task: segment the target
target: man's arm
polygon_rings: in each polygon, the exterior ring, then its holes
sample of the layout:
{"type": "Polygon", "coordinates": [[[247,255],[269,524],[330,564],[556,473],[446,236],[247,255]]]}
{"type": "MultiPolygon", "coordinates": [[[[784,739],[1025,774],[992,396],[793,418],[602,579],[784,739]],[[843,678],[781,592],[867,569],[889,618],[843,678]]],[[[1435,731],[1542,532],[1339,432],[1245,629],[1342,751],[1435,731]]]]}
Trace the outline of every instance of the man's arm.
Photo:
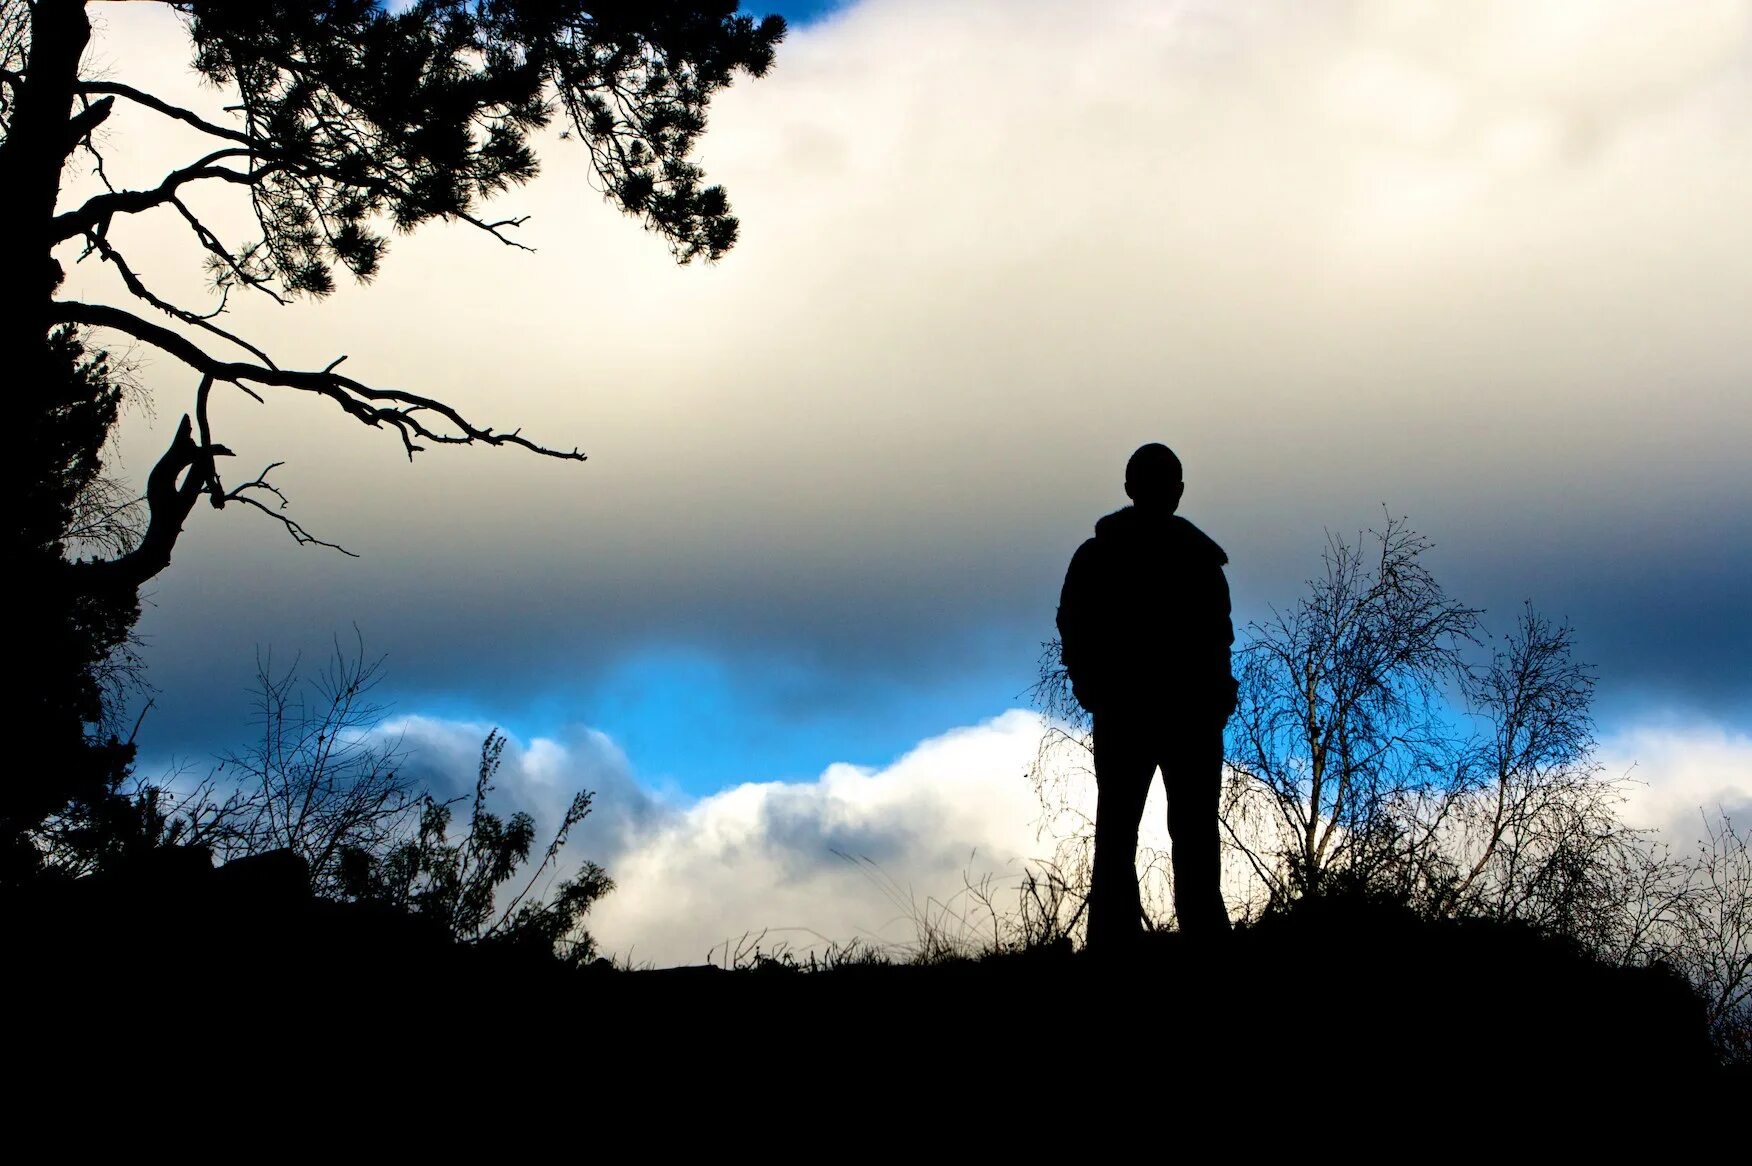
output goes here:
{"type": "Polygon", "coordinates": [[[1212,637],[1220,641],[1226,669],[1229,652],[1234,642],[1231,597],[1224,569],[1220,565],[1214,569],[1213,631],[1221,633],[1212,637]]]}
{"type": "Polygon", "coordinates": [[[1224,685],[1222,705],[1225,717],[1234,711],[1238,698],[1238,683],[1232,673],[1232,647],[1234,640],[1231,597],[1224,569],[1221,565],[1213,566],[1212,600],[1210,609],[1212,614],[1213,664],[1214,671],[1224,685]]]}
{"type": "Polygon", "coordinates": [[[1094,598],[1091,594],[1092,577],[1096,570],[1097,547],[1091,538],[1081,545],[1070,562],[1061,591],[1056,620],[1061,644],[1061,657],[1077,700],[1089,709],[1090,658],[1093,639],[1094,598]]]}

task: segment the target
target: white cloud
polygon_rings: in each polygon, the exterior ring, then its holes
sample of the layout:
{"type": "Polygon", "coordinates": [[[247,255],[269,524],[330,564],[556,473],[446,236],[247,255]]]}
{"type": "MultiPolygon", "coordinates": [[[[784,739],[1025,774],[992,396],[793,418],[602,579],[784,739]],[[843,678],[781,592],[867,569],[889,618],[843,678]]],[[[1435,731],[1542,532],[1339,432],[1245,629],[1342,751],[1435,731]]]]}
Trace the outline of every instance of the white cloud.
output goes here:
{"type": "MultiPolygon", "coordinates": [[[[966,882],[990,874],[1009,887],[1025,860],[1048,857],[1053,841],[1040,835],[1041,806],[1026,775],[1042,740],[1039,716],[1015,709],[984,722],[929,738],[883,769],[834,764],[811,782],[750,782],[692,802],[642,788],[621,752],[603,734],[581,729],[562,740],[541,739],[508,747],[498,783],[502,803],[529,810],[550,824],[578,787],[598,789],[596,812],[568,852],[606,865],[618,886],[592,915],[591,929],[606,950],[661,966],[704,962],[718,945],[765,933],[764,945],[804,949],[858,938],[902,945],[917,939],[915,916],[931,918],[956,933],[985,919],[965,894],[966,882]]],[[[1600,755],[1609,778],[1632,772],[1623,817],[1632,826],[1658,829],[1683,853],[1698,833],[1699,811],[1722,807],[1744,824],[1752,815],[1752,737],[1709,724],[1638,726],[1605,740],[1600,755]]],[[[470,787],[485,725],[416,717],[392,725],[416,751],[418,771],[439,789],[459,793],[470,787]]],[[[1144,814],[1141,862],[1167,847],[1162,789],[1157,781],[1144,814]]],[[[1092,790],[1086,782],[1072,791],[1073,809],[1092,815],[1092,790]]],[[[1239,908],[1240,868],[1230,871],[1232,904],[1239,908]]]]}
{"type": "MultiPolygon", "coordinates": [[[[1065,783],[1053,793],[1059,814],[1043,830],[1043,807],[1027,775],[1041,748],[1044,727],[1038,714],[1016,709],[922,741],[887,767],[830,765],[813,781],[744,783],[696,800],[641,784],[632,761],[606,734],[578,725],[560,736],[508,741],[489,806],[499,811],[526,810],[548,831],[579,788],[597,791],[593,813],[573,835],[564,860],[592,859],[606,867],[618,886],[594,911],[588,924],[605,951],[658,967],[725,959],[724,945],[759,942],[769,952],[782,945],[799,952],[857,939],[904,949],[917,940],[919,920],[929,920],[953,937],[980,942],[991,919],[967,893],[967,884],[992,876],[1000,912],[1015,908],[1015,882],[1027,861],[1052,858],[1056,839],[1094,821],[1094,787],[1083,756],[1067,746],[1049,762],[1065,783]]],[[[1752,830],[1752,735],[1708,722],[1657,720],[1612,733],[1598,747],[1603,779],[1622,780],[1621,819],[1688,855],[1707,818],[1724,811],[1745,831],[1752,830]]],[[[465,796],[472,790],[488,723],[414,715],[387,720],[377,732],[409,750],[405,770],[441,797],[465,796]]],[[[1141,824],[1139,861],[1149,911],[1167,915],[1165,796],[1159,780],[1153,783],[1141,824]]],[[[1263,906],[1259,886],[1233,852],[1225,869],[1225,893],[1233,915],[1263,906]]]]}
{"type": "MultiPolygon", "coordinates": [[[[862,936],[904,942],[913,938],[912,922],[868,871],[834,856],[834,850],[872,855],[890,887],[904,888],[918,904],[951,901],[963,891],[965,875],[1015,874],[1020,860],[1048,856],[1052,841],[1039,836],[1040,804],[1024,775],[1040,744],[1041,722],[1034,715],[1016,709],[993,720],[924,742],[890,767],[874,771],[834,765],[813,783],[748,783],[651,821],[610,864],[621,888],[599,910],[596,930],[608,947],[662,964],[701,961],[712,946],[752,931],[801,946],[862,936]]],[[[1752,816],[1752,738],[1714,725],[1632,728],[1605,741],[1600,755],[1610,777],[1634,767],[1623,816],[1631,826],[1659,828],[1681,853],[1698,833],[1699,811],[1722,807],[1743,824],[1752,816]]],[[[1166,852],[1163,793],[1158,780],[1145,811],[1140,846],[1166,852]]],[[[1232,905],[1238,907],[1243,875],[1238,867],[1226,873],[1232,905]]],[[[1082,812],[1092,813],[1092,789],[1085,783],[1072,798],[1082,812]]]]}
{"type": "Polygon", "coordinates": [[[768,932],[767,947],[781,941],[800,948],[856,938],[903,943],[916,938],[913,914],[936,916],[964,890],[964,876],[1012,876],[1042,848],[1036,838],[1037,804],[1025,775],[1042,734],[1039,717],[1016,709],[977,726],[958,729],[922,743],[888,767],[876,770],[836,764],[811,783],[749,783],[718,793],[656,821],[610,867],[620,887],[598,912],[594,929],[605,946],[659,963],[702,962],[712,947],[746,934],[768,932]]]}
{"type": "Polygon", "coordinates": [[[1752,735],[1712,723],[1682,722],[1639,725],[1614,734],[1603,741],[1600,754],[1608,776],[1627,776],[1622,816],[1631,826],[1655,830],[1680,853],[1689,852],[1691,842],[1701,837],[1704,819],[1725,812],[1742,828],[1752,826],[1752,735]]]}
{"type": "MultiPolygon", "coordinates": [[[[768,951],[781,942],[798,949],[857,938],[902,943],[915,938],[910,910],[936,917],[964,890],[964,875],[1014,877],[1022,861],[1042,853],[1034,825],[1040,811],[1026,774],[1040,741],[1041,723],[1037,715],[1016,709],[988,721],[928,739],[880,770],[836,763],[811,782],[748,782],[693,802],[639,786],[621,752],[602,734],[581,728],[563,738],[508,743],[490,803],[498,808],[527,810],[547,829],[580,787],[597,790],[593,814],[575,834],[567,854],[606,865],[618,888],[592,915],[591,929],[605,949],[661,965],[702,962],[722,942],[765,931],[768,951]]],[[[409,769],[437,791],[453,797],[472,789],[482,740],[490,725],[409,716],[383,726],[412,751],[409,769]]]]}
{"type": "MultiPolygon", "coordinates": [[[[558,738],[508,739],[495,774],[488,807],[528,811],[536,818],[539,830],[552,830],[579,789],[596,792],[591,814],[572,836],[569,852],[601,861],[619,854],[662,813],[661,795],[640,786],[624,753],[606,734],[579,725],[558,738]]],[[[381,738],[397,741],[407,754],[403,771],[426,785],[435,796],[447,798],[472,796],[479,769],[483,742],[493,728],[492,724],[415,715],[391,718],[376,729],[381,738]]]]}

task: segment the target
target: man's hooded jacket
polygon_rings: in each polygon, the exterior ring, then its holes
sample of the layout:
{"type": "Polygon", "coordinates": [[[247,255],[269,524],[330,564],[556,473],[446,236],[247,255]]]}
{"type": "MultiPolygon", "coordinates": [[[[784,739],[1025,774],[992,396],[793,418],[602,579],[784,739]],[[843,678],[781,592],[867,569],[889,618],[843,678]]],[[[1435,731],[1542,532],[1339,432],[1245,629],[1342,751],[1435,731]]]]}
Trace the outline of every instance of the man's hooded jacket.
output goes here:
{"type": "Polygon", "coordinates": [[[1211,709],[1227,713],[1232,706],[1235,688],[1230,669],[1230,650],[1233,640],[1229,590],[1223,570],[1228,558],[1220,546],[1187,520],[1168,512],[1129,506],[1099,519],[1094,536],[1080,545],[1067,570],[1057,615],[1064,662],[1078,700],[1091,711],[1159,707],[1165,702],[1188,711],[1211,709]]]}

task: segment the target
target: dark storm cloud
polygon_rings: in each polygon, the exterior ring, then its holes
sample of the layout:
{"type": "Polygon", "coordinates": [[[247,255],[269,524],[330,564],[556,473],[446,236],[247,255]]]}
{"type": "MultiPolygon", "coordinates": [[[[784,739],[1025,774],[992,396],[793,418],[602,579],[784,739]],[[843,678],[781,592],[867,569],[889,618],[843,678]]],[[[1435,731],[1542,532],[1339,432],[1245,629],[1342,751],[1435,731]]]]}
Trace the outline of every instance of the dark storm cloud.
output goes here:
{"type": "MultiPolygon", "coordinates": [[[[1746,6],[1448,6],[1409,23],[1395,4],[1249,9],[1116,3],[1070,20],[1058,5],[868,3],[792,38],[774,76],[733,90],[716,113],[704,159],[745,220],[739,249],[719,267],[673,270],[658,245],[599,205],[577,153],[554,142],[536,185],[507,195],[538,255],[440,228],[397,241],[379,281],[316,306],[237,305],[233,322],[290,362],[321,365],[344,351],[355,376],[431,392],[487,420],[591,452],[581,467],[497,451],[434,451],[408,466],[390,441],[310,402],[221,400],[221,435],[249,469],[272,459],[304,522],[367,556],[358,562],[288,546],[250,515],[197,513],[146,624],[166,748],[237,714],[254,644],[315,646],[357,621],[407,691],[479,709],[597,683],[652,644],[698,647],[770,708],[856,707],[881,687],[1015,673],[994,709],[1025,687],[1035,641],[1048,634],[1062,564],[1098,514],[1119,504],[1118,468],[1140,440],[1170,441],[1189,468],[1187,512],[1228,546],[1242,615],[1289,600],[1313,568],[1323,529],[1369,525],[1383,501],[1438,541],[1437,571],[1461,596],[1508,612],[1524,597],[1572,618],[1611,685],[1743,709],[1749,620],[1739,592],[1752,556],[1751,353],[1743,338],[1752,292],[1752,130],[1746,6]]],[[[136,424],[124,452],[141,467],[185,406],[189,378],[161,361],[141,372],[160,404],[156,434],[136,424]]],[[[175,55],[144,53],[166,30],[124,10],[109,16],[118,73],[140,66],[176,78],[175,55]]],[[[111,175],[144,182],[150,142],[147,125],[119,122],[111,175]]],[[[169,232],[137,249],[169,289],[194,266],[169,232]]],[[[74,292],[102,287],[103,272],[72,266],[74,292]]]]}

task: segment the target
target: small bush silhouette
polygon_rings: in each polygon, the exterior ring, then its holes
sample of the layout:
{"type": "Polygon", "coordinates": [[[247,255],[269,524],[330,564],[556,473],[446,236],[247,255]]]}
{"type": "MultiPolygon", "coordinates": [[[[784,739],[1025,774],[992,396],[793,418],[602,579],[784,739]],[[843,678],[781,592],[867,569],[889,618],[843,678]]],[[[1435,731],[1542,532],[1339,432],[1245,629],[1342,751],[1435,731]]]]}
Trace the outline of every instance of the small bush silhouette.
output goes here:
{"type": "Polygon", "coordinates": [[[578,872],[540,895],[532,895],[543,876],[551,873],[572,828],[589,814],[594,794],[584,790],[575,795],[537,864],[522,879],[522,886],[502,902],[501,891],[518,879],[536,839],[533,817],[520,811],[505,819],[487,810],[486,799],[501,761],[506,738],[494,729],[483,744],[466,833],[451,842],[452,802],[439,802],[427,794],[415,835],[380,853],[361,847],[348,848],[341,856],[339,881],[342,894],[354,899],[385,904],[434,923],[459,942],[499,944],[553,952],[574,966],[597,958],[596,944],[581,922],[592,905],[614,887],[612,881],[598,864],[583,861],[578,872]]]}

